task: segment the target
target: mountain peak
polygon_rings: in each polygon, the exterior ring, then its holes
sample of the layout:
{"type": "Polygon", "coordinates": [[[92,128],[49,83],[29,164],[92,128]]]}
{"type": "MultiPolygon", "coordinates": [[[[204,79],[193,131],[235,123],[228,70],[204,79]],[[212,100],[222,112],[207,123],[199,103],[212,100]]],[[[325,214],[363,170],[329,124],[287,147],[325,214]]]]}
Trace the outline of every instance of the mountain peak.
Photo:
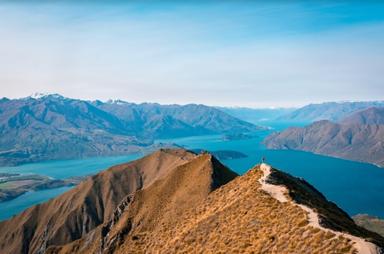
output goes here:
{"type": "Polygon", "coordinates": [[[34,93],[27,97],[28,98],[37,99],[48,98],[52,98],[61,99],[65,98],[65,97],[57,93],[49,94],[51,93],[43,93],[38,92],[34,93]]]}
{"type": "MultiPolygon", "coordinates": [[[[0,230],[4,233],[0,234],[0,253],[43,253],[49,245],[60,245],[69,243],[80,238],[93,230],[97,230],[112,220],[116,220],[117,216],[116,210],[124,204],[124,200],[130,200],[134,194],[135,199],[148,200],[148,197],[142,197],[144,189],[151,188],[152,197],[157,201],[163,200],[164,207],[167,196],[172,196],[172,190],[183,196],[188,195],[190,200],[198,201],[205,197],[209,192],[233,179],[237,175],[223,166],[209,154],[198,155],[183,149],[162,149],[135,161],[115,166],[89,178],[73,189],[54,199],[43,204],[32,207],[9,220],[0,223],[0,230]]],[[[149,206],[153,204],[158,207],[159,203],[145,201],[149,206]]],[[[157,208],[149,211],[156,212],[157,208]]]]}
{"type": "Polygon", "coordinates": [[[106,101],[107,104],[111,104],[122,105],[129,104],[129,103],[123,100],[119,99],[110,99],[106,101]]]}

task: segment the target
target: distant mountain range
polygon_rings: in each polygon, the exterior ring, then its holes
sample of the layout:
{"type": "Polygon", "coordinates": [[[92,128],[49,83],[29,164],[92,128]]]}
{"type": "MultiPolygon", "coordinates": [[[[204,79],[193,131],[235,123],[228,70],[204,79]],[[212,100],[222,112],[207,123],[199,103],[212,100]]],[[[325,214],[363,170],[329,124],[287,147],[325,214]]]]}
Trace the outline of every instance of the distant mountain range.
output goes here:
{"type": "Polygon", "coordinates": [[[297,109],[293,108],[257,108],[235,107],[215,107],[218,109],[231,115],[235,117],[243,120],[249,122],[257,124],[263,124],[264,122],[273,121],[280,117],[287,115],[291,113],[295,110],[297,109]]]}
{"type": "Polygon", "coordinates": [[[326,200],[323,195],[306,182],[272,168],[264,164],[255,166],[241,177],[223,165],[213,156],[207,153],[197,154],[181,149],[175,150],[163,149],[138,160],[129,163],[118,165],[89,178],[73,189],[45,203],[34,206],[6,221],[0,222],[0,252],[4,254],[23,253],[144,253],[294,253],[380,253],[384,245],[384,238],[356,225],[348,215],[334,204],[326,200]]]}
{"type": "Polygon", "coordinates": [[[384,125],[384,107],[379,108],[377,107],[373,107],[371,108],[367,108],[369,109],[359,111],[344,118],[341,122],[342,124],[355,125],[384,125]]]}
{"type": "Polygon", "coordinates": [[[353,160],[372,163],[376,164],[380,166],[384,166],[384,108],[374,107],[358,111],[344,118],[338,122],[333,122],[326,120],[319,121],[302,128],[289,128],[284,131],[270,135],[263,141],[269,149],[288,149],[308,151],[320,154],[353,160]]]}
{"type": "Polygon", "coordinates": [[[136,136],[161,138],[207,134],[228,133],[239,133],[253,131],[261,128],[232,116],[216,108],[199,104],[177,105],[162,105],[155,103],[134,104],[121,101],[110,101],[106,103],[98,101],[93,101],[92,105],[115,116],[122,121],[127,128],[136,136]]]}
{"type": "Polygon", "coordinates": [[[284,115],[277,118],[277,120],[281,121],[292,122],[306,122],[308,123],[316,121],[323,120],[338,121],[355,112],[365,109],[373,107],[384,107],[384,101],[368,101],[364,102],[329,102],[317,104],[310,104],[294,111],[284,115]]]}
{"type": "Polygon", "coordinates": [[[141,104],[136,104],[119,101],[88,101],[66,98],[56,94],[31,97],[19,99],[0,99],[0,165],[13,165],[21,163],[45,160],[77,158],[96,156],[117,155],[140,151],[150,146],[155,138],[169,138],[195,135],[254,131],[259,128],[255,125],[238,119],[219,110],[208,106],[191,104],[182,106],[178,105],[163,105],[147,103],[141,104]]]}

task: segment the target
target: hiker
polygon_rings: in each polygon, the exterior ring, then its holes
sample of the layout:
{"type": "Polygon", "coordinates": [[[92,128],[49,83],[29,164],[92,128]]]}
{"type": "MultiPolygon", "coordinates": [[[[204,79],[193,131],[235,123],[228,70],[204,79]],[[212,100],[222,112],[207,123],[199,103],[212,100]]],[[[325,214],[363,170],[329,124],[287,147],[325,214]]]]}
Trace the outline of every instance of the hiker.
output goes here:
{"type": "Polygon", "coordinates": [[[262,163],[265,163],[266,159],[264,155],[262,158],[262,163]]]}

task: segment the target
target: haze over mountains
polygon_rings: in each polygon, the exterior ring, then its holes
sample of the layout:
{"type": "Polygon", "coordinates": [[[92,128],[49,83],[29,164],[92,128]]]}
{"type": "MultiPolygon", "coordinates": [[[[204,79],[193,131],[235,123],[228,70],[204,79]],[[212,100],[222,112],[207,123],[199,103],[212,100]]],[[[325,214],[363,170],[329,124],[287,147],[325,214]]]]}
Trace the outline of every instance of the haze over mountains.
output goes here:
{"type": "Polygon", "coordinates": [[[350,217],[334,204],[329,202],[308,183],[271,168],[264,164],[255,167],[243,176],[239,176],[223,165],[210,154],[195,154],[185,150],[175,150],[165,149],[154,153],[136,161],[116,166],[91,177],[70,191],[48,202],[30,208],[9,220],[0,223],[0,252],[5,254],[12,253],[139,253],[143,251],[171,253],[188,252],[213,252],[300,253],[379,253],[379,247],[384,248],[384,238],[357,226],[350,217]]]}
{"type": "Polygon", "coordinates": [[[195,135],[253,131],[259,129],[255,125],[238,119],[219,110],[208,106],[191,104],[182,106],[178,105],[163,105],[147,103],[141,104],[136,104],[119,101],[102,102],[98,101],[88,101],[66,98],[57,94],[17,99],[10,99],[4,98],[0,100],[0,165],[13,165],[28,162],[56,159],[63,159],[125,154],[139,151],[150,146],[155,138],[165,138],[195,135]]]}
{"type": "Polygon", "coordinates": [[[218,109],[223,111],[233,116],[246,121],[253,123],[261,123],[271,121],[273,121],[279,118],[287,115],[291,113],[297,109],[295,108],[256,108],[234,107],[217,107],[218,109]]]}
{"type": "Polygon", "coordinates": [[[288,114],[282,116],[277,119],[281,121],[296,122],[312,122],[321,120],[325,120],[338,121],[355,112],[372,107],[384,107],[384,101],[364,101],[360,102],[328,102],[317,104],[310,104],[296,110],[288,114]]]}
{"type": "Polygon", "coordinates": [[[384,108],[373,107],[358,111],[344,118],[338,122],[333,122],[326,120],[319,121],[302,128],[290,128],[281,132],[272,134],[263,141],[269,149],[288,149],[308,151],[321,154],[358,161],[373,163],[384,167],[384,108]]]}

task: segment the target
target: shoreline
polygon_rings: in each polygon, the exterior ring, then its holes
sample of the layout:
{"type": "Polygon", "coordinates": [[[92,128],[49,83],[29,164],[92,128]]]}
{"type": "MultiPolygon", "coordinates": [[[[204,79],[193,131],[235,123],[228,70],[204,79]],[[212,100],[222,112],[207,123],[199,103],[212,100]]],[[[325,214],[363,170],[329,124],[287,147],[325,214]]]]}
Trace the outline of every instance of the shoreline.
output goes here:
{"type": "Polygon", "coordinates": [[[269,148],[264,145],[266,149],[266,150],[277,151],[279,150],[284,151],[292,151],[303,152],[321,156],[338,159],[350,162],[359,163],[365,164],[377,167],[377,168],[384,169],[384,165],[381,165],[376,163],[364,161],[354,160],[337,156],[336,155],[324,154],[311,151],[307,150],[294,149],[284,148],[269,148]]]}
{"type": "Polygon", "coordinates": [[[76,186],[82,181],[89,176],[79,177],[70,177],[63,180],[45,176],[35,174],[25,175],[21,174],[14,177],[9,177],[9,179],[4,179],[2,183],[7,187],[0,188],[0,203],[11,201],[25,194],[25,193],[42,190],[56,189],[56,188],[76,186]]]}

